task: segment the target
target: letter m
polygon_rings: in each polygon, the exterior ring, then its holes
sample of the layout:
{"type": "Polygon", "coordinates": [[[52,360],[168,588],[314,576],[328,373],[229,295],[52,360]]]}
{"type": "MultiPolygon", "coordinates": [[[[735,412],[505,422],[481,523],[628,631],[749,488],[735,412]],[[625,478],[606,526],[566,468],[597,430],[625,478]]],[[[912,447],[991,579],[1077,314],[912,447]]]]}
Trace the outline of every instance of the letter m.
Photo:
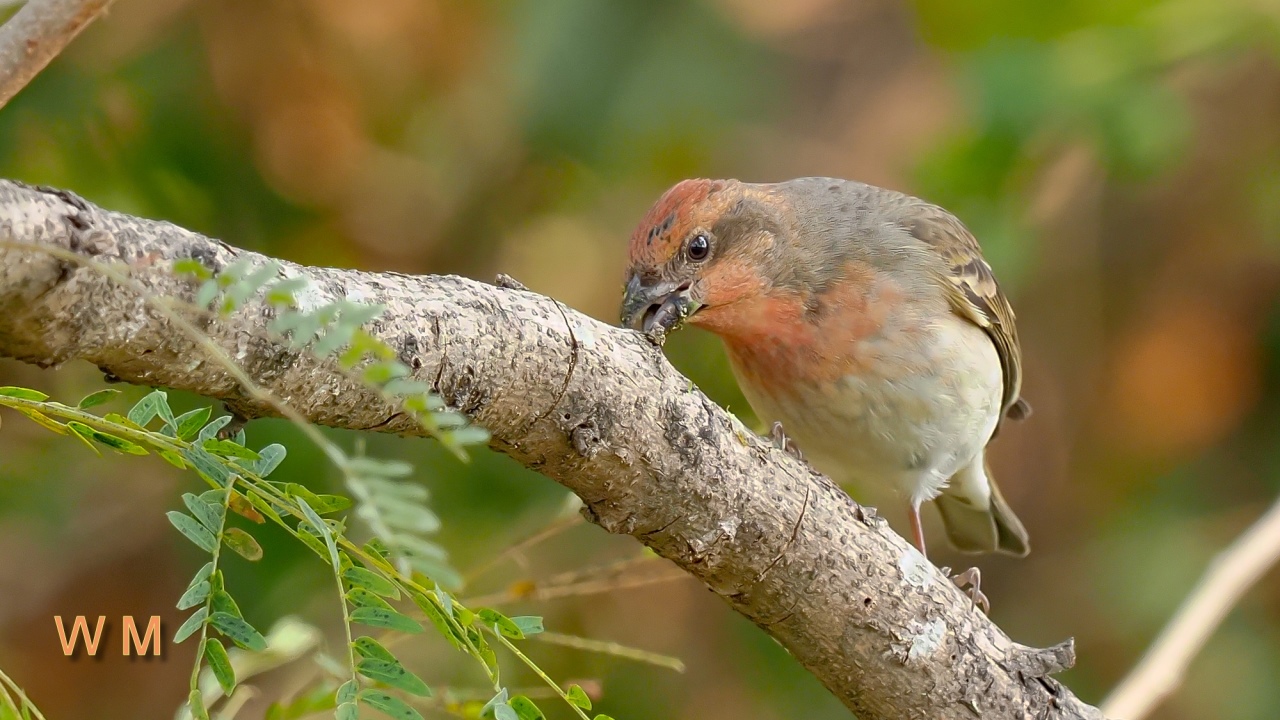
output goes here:
{"type": "Polygon", "coordinates": [[[86,653],[91,656],[95,656],[98,647],[106,616],[99,616],[96,627],[92,635],[89,634],[87,621],[84,615],[77,615],[74,620],[70,639],[67,636],[62,616],[55,616],[56,624],[64,654],[68,657],[72,655],[82,635],[84,637],[86,653]]]}
{"type": "Polygon", "coordinates": [[[161,620],[160,616],[151,616],[147,624],[145,636],[140,639],[133,616],[122,616],[122,632],[123,654],[127,656],[131,655],[131,644],[137,655],[147,655],[147,646],[151,646],[150,654],[157,656],[161,655],[160,646],[160,628],[161,620]]]}

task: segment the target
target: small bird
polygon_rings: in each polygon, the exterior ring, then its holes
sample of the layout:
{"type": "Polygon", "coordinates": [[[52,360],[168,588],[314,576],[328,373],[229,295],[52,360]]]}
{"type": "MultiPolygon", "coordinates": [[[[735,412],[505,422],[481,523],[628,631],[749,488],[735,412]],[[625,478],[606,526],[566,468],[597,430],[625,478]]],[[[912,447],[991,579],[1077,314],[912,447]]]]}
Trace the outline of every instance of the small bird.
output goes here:
{"type": "Polygon", "coordinates": [[[1025,556],[1029,550],[1027,533],[1000,493],[986,466],[985,450],[1004,417],[1025,418],[1030,408],[1020,397],[1021,359],[1013,312],[971,232],[952,214],[919,198],[853,181],[829,178],[801,178],[775,184],[750,184],[732,180],[687,179],[668,190],[646,215],[630,239],[628,275],[621,313],[622,325],[658,336],[686,321],[720,336],[745,397],[762,420],[774,423],[775,437],[794,442],[814,467],[841,483],[868,490],[889,489],[908,505],[915,544],[928,557],[920,516],[921,504],[935,499],[950,541],[960,551],[1025,556]]]}

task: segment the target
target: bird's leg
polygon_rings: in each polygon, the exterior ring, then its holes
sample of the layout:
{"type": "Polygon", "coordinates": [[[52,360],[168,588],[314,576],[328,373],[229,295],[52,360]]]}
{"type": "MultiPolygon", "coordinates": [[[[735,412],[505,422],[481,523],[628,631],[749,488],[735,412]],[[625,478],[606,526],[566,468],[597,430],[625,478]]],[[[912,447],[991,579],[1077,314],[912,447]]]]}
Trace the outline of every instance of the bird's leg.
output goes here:
{"type": "MultiPolygon", "coordinates": [[[[953,576],[949,567],[940,568],[944,575],[948,576],[984,613],[989,614],[990,605],[987,597],[980,591],[981,575],[978,567],[972,567],[953,576]]],[[[921,553],[927,558],[927,554],[919,508],[919,504],[913,501],[910,505],[909,513],[915,542],[921,553]]]]}
{"type": "Polygon", "coordinates": [[[914,540],[922,555],[927,559],[927,553],[920,513],[919,503],[913,500],[910,505],[909,512],[914,540]]]}
{"type": "MultiPolygon", "coordinates": [[[[951,577],[951,579],[960,589],[966,593],[977,606],[981,608],[984,614],[989,614],[990,606],[989,600],[981,590],[981,573],[977,567],[972,567],[951,577]]],[[[945,574],[950,574],[950,568],[943,568],[945,574]]]]}
{"type": "Polygon", "coordinates": [[[797,445],[785,434],[781,422],[774,421],[770,431],[770,437],[775,447],[784,451],[799,460],[803,460],[803,457],[797,445]]]}

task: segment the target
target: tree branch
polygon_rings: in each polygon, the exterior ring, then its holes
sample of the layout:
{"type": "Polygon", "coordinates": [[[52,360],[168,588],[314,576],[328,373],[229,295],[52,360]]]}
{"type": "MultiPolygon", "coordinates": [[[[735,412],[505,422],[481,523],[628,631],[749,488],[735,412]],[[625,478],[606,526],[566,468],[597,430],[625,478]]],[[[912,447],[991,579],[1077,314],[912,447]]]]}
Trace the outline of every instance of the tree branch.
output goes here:
{"type": "Polygon", "coordinates": [[[23,88],[93,20],[105,11],[114,0],[30,0],[0,28],[0,109],[23,88]]]}
{"type": "MultiPolygon", "coordinates": [[[[701,581],[776,639],[862,719],[1102,718],[1049,676],[1075,661],[1070,643],[1041,651],[1014,643],[870,509],[861,508],[834,484],[761,439],[695,389],[640,335],[605,325],[535,293],[458,278],[313,268],[284,263],[284,274],[309,278],[312,290],[297,295],[304,311],[339,298],[381,303],[388,309],[370,328],[450,404],[493,432],[492,446],[566,486],[584,500],[586,517],[611,532],[630,534],[701,581]]],[[[54,246],[103,262],[122,263],[140,284],[159,297],[191,297],[195,288],[169,270],[174,260],[193,256],[216,271],[240,257],[267,259],[164,223],[102,210],[69,193],[0,181],[0,354],[48,367],[81,358],[126,381],[182,389],[222,400],[246,418],[270,415],[190,339],[179,334],[133,292],[89,269],[34,250],[54,246]]],[[[374,394],[307,354],[291,350],[268,331],[272,309],[253,300],[227,320],[201,319],[203,329],[254,379],[317,424],[420,436],[421,430],[374,394]]]]}
{"type": "Polygon", "coordinates": [[[1106,713],[1126,720],[1142,720],[1178,687],[1190,663],[1229,612],[1243,596],[1280,558],[1280,499],[1266,513],[1215,558],[1201,579],[1136,667],[1124,679],[1104,702],[1106,713]]]}

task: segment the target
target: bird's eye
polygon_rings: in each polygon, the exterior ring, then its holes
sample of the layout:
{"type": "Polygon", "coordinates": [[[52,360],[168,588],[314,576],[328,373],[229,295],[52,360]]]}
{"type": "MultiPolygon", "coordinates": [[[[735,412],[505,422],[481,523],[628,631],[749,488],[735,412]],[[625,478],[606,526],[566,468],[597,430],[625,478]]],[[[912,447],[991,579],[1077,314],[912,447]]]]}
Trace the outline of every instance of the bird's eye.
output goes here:
{"type": "Polygon", "coordinates": [[[702,233],[698,233],[689,242],[686,251],[688,258],[693,261],[702,261],[709,255],[710,247],[709,237],[702,233]]]}

